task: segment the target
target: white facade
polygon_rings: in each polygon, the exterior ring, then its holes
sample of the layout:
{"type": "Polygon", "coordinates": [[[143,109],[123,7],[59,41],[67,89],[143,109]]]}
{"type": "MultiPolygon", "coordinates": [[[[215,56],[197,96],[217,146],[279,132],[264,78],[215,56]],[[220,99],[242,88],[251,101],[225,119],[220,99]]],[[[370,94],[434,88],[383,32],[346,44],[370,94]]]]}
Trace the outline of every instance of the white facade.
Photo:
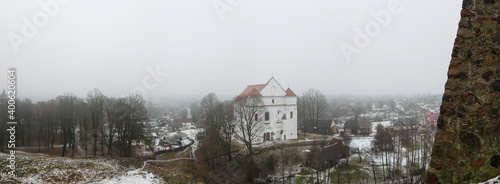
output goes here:
{"type": "Polygon", "coordinates": [[[284,90],[280,84],[272,77],[266,84],[254,85],[250,85],[243,91],[241,95],[258,96],[262,99],[264,106],[264,114],[258,115],[263,117],[263,124],[262,141],[280,140],[297,139],[297,97],[290,88],[284,90]]]}

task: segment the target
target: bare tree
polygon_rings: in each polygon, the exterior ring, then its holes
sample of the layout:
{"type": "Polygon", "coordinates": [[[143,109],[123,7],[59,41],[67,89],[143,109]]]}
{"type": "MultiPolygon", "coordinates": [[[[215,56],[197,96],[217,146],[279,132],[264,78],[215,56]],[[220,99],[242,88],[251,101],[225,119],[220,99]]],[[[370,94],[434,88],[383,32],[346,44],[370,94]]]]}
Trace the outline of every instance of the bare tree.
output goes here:
{"type": "Polygon", "coordinates": [[[362,109],[358,106],[356,106],[356,107],[352,109],[353,117],[355,118],[353,118],[355,126],[353,128],[352,133],[356,135],[358,135],[360,130],[360,124],[359,126],[360,120],[360,114],[362,113],[362,109]]]}
{"type": "Polygon", "coordinates": [[[42,117],[42,123],[44,123],[46,127],[45,132],[45,146],[47,146],[47,151],[51,147],[53,150],[57,132],[57,130],[59,126],[59,122],[58,101],[54,100],[48,100],[50,101],[43,102],[39,102],[41,113],[40,113],[42,117]]]}
{"type": "Polygon", "coordinates": [[[235,125],[239,132],[240,138],[244,143],[248,151],[250,160],[249,164],[247,168],[248,172],[248,179],[253,182],[253,176],[255,164],[254,158],[254,153],[253,144],[258,141],[263,132],[264,108],[262,99],[260,97],[248,96],[237,96],[234,100],[235,105],[234,106],[235,125]]]}
{"type": "Polygon", "coordinates": [[[232,139],[234,124],[234,103],[230,101],[226,101],[224,102],[219,104],[217,107],[216,121],[218,125],[217,127],[218,127],[220,131],[218,135],[217,143],[222,147],[227,156],[229,161],[233,160],[232,159],[231,154],[231,147],[232,139]]]}
{"type": "Polygon", "coordinates": [[[181,117],[183,118],[187,118],[188,116],[188,109],[184,108],[186,109],[182,109],[181,112],[181,117]]]}
{"type": "Polygon", "coordinates": [[[65,94],[57,97],[59,105],[58,112],[59,110],[60,126],[62,131],[63,149],[62,153],[62,157],[64,157],[68,143],[71,148],[72,152],[72,156],[74,156],[75,142],[76,117],[77,111],[77,104],[82,100],[70,93],[65,94]]]}
{"type": "Polygon", "coordinates": [[[199,123],[199,121],[201,113],[200,110],[201,112],[200,105],[197,103],[192,103],[190,106],[190,112],[191,118],[193,123],[199,123]]]}
{"type": "Polygon", "coordinates": [[[44,126],[46,122],[42,116],[40,103],[36,103],[38,104],[34,104],[33,110],[34,116],[35,121],[37,126],[38,132],[37,130],[38,148],[38,152],[41,152],[41,141],[43,137],[43,134],[45,126],[44,126]]]}
{"type": "Polygon", "coordinates": [[[105,107],[105,113],[107,118],[108,130],[108,155],[112,154],[113,143],[114,141],[116,130],[117,125],[122,121],[125,115],[125,108],[124,110],[125,104],[124,99],[109,98],[106,100],[105,107]]]}
{"type": "Polygon", "coordinates": [[[18,132],[20,135],[21,141],[24,146],[25,144],[25,137],[27,137],[27,140],[28,146],[31,146],[31,135],[34,133],[31,131],[32,127],[33,121],[35,121],[34,111],[33,107],[34,107],[30,99],[24,98],[26,99],[21,100],[18,107],[17,117],[20,119],[18,126],[19,131],[16,131],[16,135],[18,132]]]}
{"type": "Polygon", "coordinates": [[[320,92],[319,90],[313,89],[309,89],[305,92],[304,92],[301,98],[300,102],[302,107],[305,108],[305,113],[307,121],[308,121],[312,128],[317,127],[318,127],[318,121],[322,115],[326,112],[328,105],[327,99],[326,99],[325,95],[320,92]]]}
{"type": "Polygon", "coordinates": [[[263,114],[264,112],[262,99],[258,97],[248,96],[239,96],[234,99],[235,103],[234,108],[236,122],[235,123],[236,127],[237,127],[241,137],[240,137],[243,142],[248,150],[251,161],[253,164],[253,154],[254,156],[253,144],[259,139],[262,134],[263,130],[262,121],[263,123],[263,114]]]}
{"type": "Polygon", "coordinates": [[[80,137],[81,145],[84,146],[85,146],[85,157],[87,157],[88,149],[88,139],[90,130],[90,120],[89,109],[88,105],[85,101],[81,101],[78,105],[78,114],[77,114],[80,130],[80,137]]]}
{"type": "Polygon", "coordinates": [[[343,136],[343,141],[342,139],[345,149],[346,157],[346,161],[347,167],[349,164],[349,159],[351,155],[350,156],[351,150],[350,144],[352,140],[352,139],[349,135],[345,134],[343,136]]]}
{"type": "Polygon", "coordinates": [[[214,167],[212,160],[217,156],[218,148],[217,144],[220,136],[219,127],[217,121],[217,107],[219,106],[220,102],[215,93],[210,93],[204,97],[201,101],[200,105],[201,115],[201,122],[205,129],[206,136],[200,148],[203,154],[206,159],[208,164],[210,164],[214,167]]]}
{"type": "Polygon", "coordinates": [[[136,139],[136,142],[144,141],[148,138],[144,136],[144,126],[143,121],[146,121],[147,111],[145,106],[145,102],[141,95],[133,94],[125,98],[125,106],[126,108],[123,128],[122,139],[122,146],[125,150],[125,156],[132,156],[132,141],[136,139]]]}
{"type": "Polygon", "coordinates": [[[372,141],[371,149],[366,150],[365,157],[365,163],[371,167],[371,170],[373,174],[374,183],[376,184],[377,182],[376,178],[377,174],[376,175],[377,167],[375,160],[376,152],[376,147],[372,141]]]}
{"type": "Polygon", "coordinates": [[[94,88],[94,89],[88,92],[86,101],[87,101],[89,109],[90,121],[92,126],[91,127],[92,136],[93,140],[93,145],[94,157],[96,156],[97,150],[97,142],[99,134],[99,130],[103,123],[103,117],[104,107],[105,97],[99,89],[94,88]]]}

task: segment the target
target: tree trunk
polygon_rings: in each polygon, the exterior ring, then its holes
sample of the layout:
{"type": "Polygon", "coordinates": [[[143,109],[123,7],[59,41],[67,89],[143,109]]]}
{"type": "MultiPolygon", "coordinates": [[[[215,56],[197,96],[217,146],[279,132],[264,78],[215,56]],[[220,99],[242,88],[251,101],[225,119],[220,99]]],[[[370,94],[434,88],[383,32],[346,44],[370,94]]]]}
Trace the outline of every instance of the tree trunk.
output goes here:
{"type": "Polygon", "coordinates": [[[104,140],[103,136],[105,135],[102,135],[101,138],[101,156],[104,156],[104,140]]]}
{"type": "Polygon", "coordinates": [[[83,135],[85,136],[85,157],[87,157],[87,153],[88,147],[87,149],[88,145],[88,141],[87,138],[88,140],[87,134],[83,135]]]}

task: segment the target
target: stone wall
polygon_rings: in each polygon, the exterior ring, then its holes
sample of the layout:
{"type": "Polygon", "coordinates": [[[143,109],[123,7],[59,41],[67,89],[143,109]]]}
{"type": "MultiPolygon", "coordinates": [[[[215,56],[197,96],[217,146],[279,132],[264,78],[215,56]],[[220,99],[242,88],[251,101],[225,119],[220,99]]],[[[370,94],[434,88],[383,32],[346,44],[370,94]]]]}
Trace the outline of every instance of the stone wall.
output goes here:
{"type": "Polygon", "coordinates": [[[462,5],[461,16],[450,63],[447,80],[440,110],[440,116],[437,123],[438,129],[436,136],[429,169],[427,170],[426,183],[466,183],[483,181],[500,175],[500,117],[499,113],[500,101],[500,0],[464,0],[462,5]]]}

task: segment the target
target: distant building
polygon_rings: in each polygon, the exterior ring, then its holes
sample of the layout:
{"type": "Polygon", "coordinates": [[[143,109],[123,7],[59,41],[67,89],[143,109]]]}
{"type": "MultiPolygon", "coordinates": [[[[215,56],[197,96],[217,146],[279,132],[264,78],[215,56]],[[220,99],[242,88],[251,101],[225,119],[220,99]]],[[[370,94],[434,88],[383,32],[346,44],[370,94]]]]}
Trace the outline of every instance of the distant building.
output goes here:
{"type": "Polygon", "coordinates": [[[241,96],[247,96],[258,97],[262,99],[264,107],[264,114],[256,114],[257,117],[264,116],[263,127],[263,133],[262,137],[263,141],[268,141],[278,139],[282,140],[291,139],[297,139],[297,95],[289,88],[285,90],[276,80],[273,76],[266,84],[248,85],[240,95],[241,96]]]}
{"type": "Polygon", "coordinates": [[[428,112],[425,116],[425,121],[430,125],[436,125],[437,121],[439,117],[440,113],[436,113],[428,112]]]}
{"type": "Polygon", "coordinates": [[[352,133],[353,134],[368,135],[372,133],[372,124],[369,120],[363,119],[364,120],[358,119],[358,122],[357,122],[353,119],[348,119],[344,124],[344,133],[350,134],[352,133]]]}
{"type": "Polygon", "coordinates": [[[313,128],[315,128],[313,131],[313,132],[321,134],[333,134],[338,133],[338,130],[335,124],[334,120],[328,119],[330,120],[318,120],[318,126],[313,128]]]}
{"type": "Polygon", "coordinates": [[[412,121],[405,119],[397,119],[391,123],[393,127],[392,126],[393,131],[408,130],[416,128],[412,126],[416,123],[412,123],[412,121]]]}
{"type": "Polygon", "coordinates": [[[173,120],[175,121],[171,125],[171,127],[175,128],[177,130],[183,130],[192,129],[196,128],[193,124],[192,120],[189,118],[181,118],[173,120]]]}
{"type": "Polygon", "coordinates": [[[372,133],[372,123],[368,120],[365,119],[363,120],[359,123],[359,131],[360,131],[359,133],[364,135],[368,135],[372,133]]]}

